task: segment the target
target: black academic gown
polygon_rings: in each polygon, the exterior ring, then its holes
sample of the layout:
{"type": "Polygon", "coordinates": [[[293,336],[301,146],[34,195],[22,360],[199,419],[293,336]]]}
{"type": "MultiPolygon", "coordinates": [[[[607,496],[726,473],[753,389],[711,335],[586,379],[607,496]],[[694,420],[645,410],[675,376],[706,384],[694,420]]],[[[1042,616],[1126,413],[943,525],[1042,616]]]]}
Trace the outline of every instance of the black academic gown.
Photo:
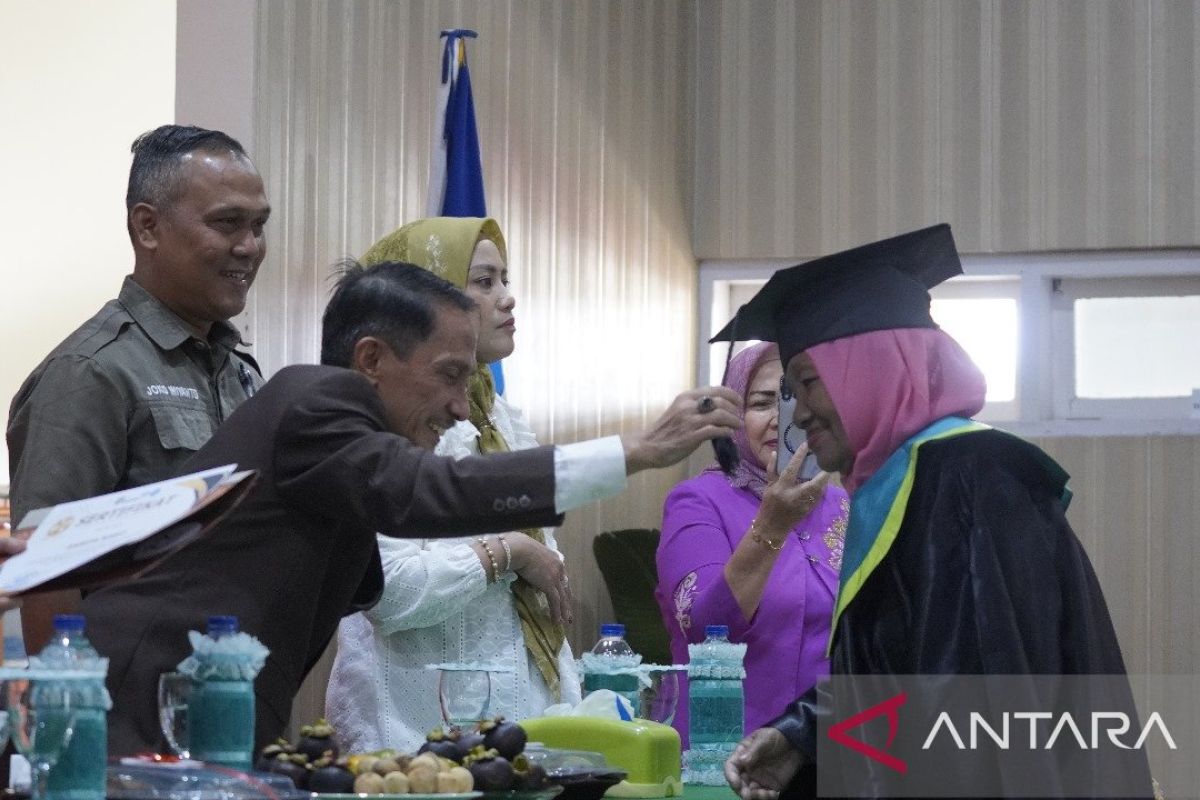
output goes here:
{"type": "MultiPolygon", "coordinates": [[[[844,612],[837,626],[831,656],[832,675],[1125,675],[1125,666],[1103,595],[1086,553],[1066,520],[1061,497],[1066,476],[1047,468],[1048,458],[1032,445],[1002,432],[986,430],[928,442],[921,446],[914,484],[897,539],[844,612]]],[[[774,722],[796,748],[812,758],[817,751],[818,717],[828,706],[811,690],[774,722]]],[[[885,797],[896,774],[873,761],[863,771],[861,760],[846,780],[852,796],[885,797]]],[[[1103,786],[1108,768],[1119,768],[1152,795],[1146,760],[1139,755],[1118,767],[1097,763],[1093,774],[1103,786]]],[[[811,792],[814,776],[805,769],[791,788],[793,797],[811,792]]],[[[972,774],[978,785],[1004,786],[1004,776],[997,771],[990,775],[972,774]]],[[[1126,683],[1122,692],[1107,702],[1133,711],[1126,683]]],[[[1047,768],[1045,797],[1059,794],[1053,769],[1047,768]]],[[[947,759],[941,767],[953,778],[955,759],[947,759]]],[[[821,758],[837,753],[839,747],[822,747],[821,758]]],[[[818,762],[818,769],[843,768],[818,762]]]]}

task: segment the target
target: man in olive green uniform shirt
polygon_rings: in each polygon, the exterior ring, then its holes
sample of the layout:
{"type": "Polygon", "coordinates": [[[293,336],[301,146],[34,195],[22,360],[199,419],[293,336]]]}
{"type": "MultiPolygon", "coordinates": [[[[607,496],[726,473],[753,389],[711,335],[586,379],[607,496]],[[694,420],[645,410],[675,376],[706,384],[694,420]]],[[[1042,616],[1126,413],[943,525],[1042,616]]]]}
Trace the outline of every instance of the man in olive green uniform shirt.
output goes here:
{"type": "Polygon", "coordinates": [[[19,520],[27,511],[65,501],[115,491],[164,479],[210,438],[218,425],[263,382],[249,357],[233,350],[241,341],[238,332],[226,322],[215,322],[207,341],[196,338],[180,319],[128,276],[118,296],[66,339],[28,377],[13,400],[7,435],[12,456],[13,520],[19,520]]]}
{"type": "MultiPolygon", "coordinates": [[[[126,278],[119,295],[62,342],[28,377],[12,401],[7,429],[13,517],[17,521],[33,509],[149,483],[169,477],[208,440],[222,420],[263,381],[251,357],[235,351],[242,339],[227,320],[244,310],[247,292],[265,255],[264,226],[270,211],[259,175],[240,144],[222,132],[168,124],[136,139],[127,195],[127,224],[135,255],[133,274],[126,278]]],[[[53,614],[74,611],[79,593],[61,592],[28,597],[22,615],[27,650],[37,652],[49,637],[53,614]]]]}

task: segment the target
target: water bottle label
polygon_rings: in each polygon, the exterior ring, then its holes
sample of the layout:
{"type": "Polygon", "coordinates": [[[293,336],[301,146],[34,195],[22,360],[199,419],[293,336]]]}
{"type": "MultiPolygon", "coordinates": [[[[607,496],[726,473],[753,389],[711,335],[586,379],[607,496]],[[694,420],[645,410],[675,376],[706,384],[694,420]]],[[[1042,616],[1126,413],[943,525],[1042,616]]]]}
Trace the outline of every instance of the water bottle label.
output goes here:
{"type": "Polygon", "coordinates": [[[640,686],[637,676],[632,675],[593,673],[584,673],[584,689],[586,693],[600,689],[608,689],[621,694],[633,692],[636,696],[640,686]]]}
{"type": "Polygon", "coordinates": [[[209,681],[196,685],[190,698],[188,720],[192,754],[195,758],[241,769],[249,768],[253,753],[255,719],[253,686],[249,682],[209,681]]]}
{"type": "Polygon", "coordinates": [[[740,662],[726,663],[711,661],[694,661],[688,665],[689,677],[698,678],[722,679],[739,681],[745,678],[745,671],[740,662]]]}
{"type": "Polygon", "coordinates": [[[740,681],[727,680],[694,680],[689,683],[689,736],[692,747],[714,744],[734,744],[743,737],[744,715],[744,699],[740,681]]]}

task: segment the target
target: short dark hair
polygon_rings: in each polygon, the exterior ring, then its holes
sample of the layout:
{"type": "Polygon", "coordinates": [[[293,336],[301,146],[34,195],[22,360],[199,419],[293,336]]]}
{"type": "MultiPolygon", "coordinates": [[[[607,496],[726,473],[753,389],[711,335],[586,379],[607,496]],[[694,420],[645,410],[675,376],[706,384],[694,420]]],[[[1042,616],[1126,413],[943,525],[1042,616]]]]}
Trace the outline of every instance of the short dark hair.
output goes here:
{"type": "Polygon", "coordinates": [[[126,199],[127,213],[139,202],[165,208],[178,196],[180,182],[178,178],[183,156],[197,150],[213,153],[233,152],[237,157],[249,160],[245,150],[238,141],[224,132],[191,126],[163,125],[136,138],[131,147],[133,158],[129,176],[126,199]]]}
{"type": "Polygon", "coordinates": [[[429,338],[434,329],[438,307],[448,306],[467,312],[476,310],[477,304],[459,288],[426,269],[404,262],[381,262],[366,268],[352,259],[339,265],[337,282],[322,318],[321,364],[350,368],[356,343],[365,336],[375,336],[383,340],[401,358],[406,358],[415,346],[429,338]]]}

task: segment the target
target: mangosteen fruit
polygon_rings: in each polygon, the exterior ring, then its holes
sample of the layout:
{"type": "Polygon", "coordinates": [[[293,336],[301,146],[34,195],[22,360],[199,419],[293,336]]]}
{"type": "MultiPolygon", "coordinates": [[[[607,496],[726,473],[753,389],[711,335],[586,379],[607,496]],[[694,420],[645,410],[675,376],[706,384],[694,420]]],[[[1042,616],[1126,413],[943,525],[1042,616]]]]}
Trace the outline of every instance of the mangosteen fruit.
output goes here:
{"type": "Polygon", "coordinates": [[[544,788],[547,783],[547,773],[540,765],[529,760],[523,752],[515,758],[512,762],[515,777],[514,788],[521,790],[538,790],[544,788]]]}
{"type": "Polygon", "coordinates": [[[458,742],[464,753],[464,754],[472,752],[476,747],[483,747],[484,735],[476,730],[462,730],[459,735],[458,742]]]}
{"type": "Polygon", "coordinates": [[[515,776],[511,763],[505,758],[497,754],[495,750],[488,750],[481,754],[470,758],[467,767],[472,776],[475,790],[486,792],[495,791],[508,791],[513,788],[515,776]]]}
{"type": "Polygon", "coordinates": [[[338,748],[333,738],[333,727],[323,718],[311,725],[306,725],[301,728],[301,736],[296,745],[296,751],[305,754],[311,762],[318,760],[327,752],[331,754],[331,758],[336,759],[339,753],[338,748]]]}
{"type": "Polygon", "coordinates": [[[484,735],[483,744],[485,748],[496,750],[500,756],[510,761],[523,751],[527,740],[527,734],[518,724],[506,721],[501,717],[481,723],[480,730],[484,735]]]}
{"type": "Polygon", "coordinates": [[[269,765],[266,771],[283,775],[291,779],[297,789],[305,789],[308,777],[307,758],[299,753],[292,754],[280,753],[269,765]]]}
{"type": "Polygon", "coordinates": [[[355,777],[346,767],[334,763],[328,758],[322,758],[312,764],[312,769],[309,775],[308,788],[311,792],[328,793],[349,793],[353,792],[355,777]]]}
{"type": "Polygon", "coordinates": [[[255,763],[255,769],[261,771],[269,772],[271,763],[276,759],[279,754],[287,752],[283,746],[287,744],[285,740],[280,739],[277,743],[271,744],[264,747],[255,763]]]}
{"type": "Polygon", "coordinates": [[[428,752],[460,764],[467,751],[462,747],[455,732],[446,733],[440,728],[435,728],[427,734],[426,741],[418,750],[418,754],[428,752]]]}

